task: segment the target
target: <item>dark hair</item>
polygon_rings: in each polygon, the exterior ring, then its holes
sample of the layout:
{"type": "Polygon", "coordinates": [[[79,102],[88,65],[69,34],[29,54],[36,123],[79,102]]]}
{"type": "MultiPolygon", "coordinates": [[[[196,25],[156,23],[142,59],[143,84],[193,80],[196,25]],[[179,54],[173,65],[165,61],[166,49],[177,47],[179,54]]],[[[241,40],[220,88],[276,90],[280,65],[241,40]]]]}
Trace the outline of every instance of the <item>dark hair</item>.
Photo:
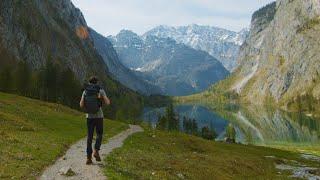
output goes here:
{"type": "Polygon", "coordinates": [[[93,84],[97,84],[99,80],[98,79],[96,76],[93,76],[89,78],[89,83],[93,84]]]}

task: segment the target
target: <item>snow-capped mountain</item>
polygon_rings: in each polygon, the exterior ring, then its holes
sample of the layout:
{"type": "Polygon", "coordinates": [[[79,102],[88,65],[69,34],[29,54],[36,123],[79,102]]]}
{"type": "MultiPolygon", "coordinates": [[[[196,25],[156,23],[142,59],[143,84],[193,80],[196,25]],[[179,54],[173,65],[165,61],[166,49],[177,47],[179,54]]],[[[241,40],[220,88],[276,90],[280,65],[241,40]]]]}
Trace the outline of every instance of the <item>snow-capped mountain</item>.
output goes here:
{"type": "Polygon", "coordinates": [[[98,53],[100,54],[108,68],[109,71],[113,78],[117,80],[122,84],[131,89],[139,92],[146,95],[156,94],[160,94],[161,92],[159,88],[148,83],[142,79],[137,76],[133,71],[123,65],[120,61],[117,54],[110,41],[105,37],[94,30],[90,28],[89,31],[93,41],[94,46],[98,53]]]}
{"type": "Polygon", "coordinates": [[[207,88],[212,84],[225,78],[229,73],[220,62],[206,52],[204,51],[194,49],[186,45],[177,42],[170,38],[164,38],[148,35],[142,37],[128,30],[123,30],[116,36],[112,37],[108,37],[114,46],[119,56],[120,61],[127,67],[135,70],[137,75],[147,81],[161,88],[162,92],[167,95],[187,95],[205,90],[207,88]]]}
{"type": "Polygon", "coordinates": [[[171,38],[178,42],[189,46],[195,49],[205,51],[211,55],[219,60],[229,71],[233,71],[237,66],[237,60],[238,54],[240,47],[244,41],[249,31],[248,29],[244,29],[239,32],[236,32],[220,28],[208,26],[203,26],[192,24],[194,25],[176,27],[166,26],[161,25],[145,33],[143,36],[155,36],[163,38],[171,38]]]}

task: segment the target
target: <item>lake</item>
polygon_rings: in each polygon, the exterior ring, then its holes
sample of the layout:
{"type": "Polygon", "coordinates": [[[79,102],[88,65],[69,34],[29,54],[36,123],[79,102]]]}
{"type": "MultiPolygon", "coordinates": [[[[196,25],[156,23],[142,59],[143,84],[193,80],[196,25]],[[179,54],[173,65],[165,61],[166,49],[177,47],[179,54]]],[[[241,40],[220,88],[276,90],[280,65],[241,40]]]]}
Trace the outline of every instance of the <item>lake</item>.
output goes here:
{"type": "MultiPolygon", "coordinates": [[[[230,124],[232,124],[236,131],[236,142],[246,144],[250,144],[268,146],[287,146],[289,145],[299,147],[302,149],[319,149],[320,140],[320,120],[297,113],[290,113],[275,109],[256,106],[231,108],[220,110],[214,110],[212,108],[196,105],[180,105],[175,107],[175,111],[179,115],[180,123],[180,131],[186,132],[183,125],[183,117],[187,117],[196,121],[198,129],[206,126],[215,131],[217,135],[216,141],[224,139],[226,131],[226,127],[230,124]]],[[[154,127],[157,125],[158,117],[164,114],[165,110],[165,107],[161,108],[144,108],[143,120],[149,123],[154,127]]]]}

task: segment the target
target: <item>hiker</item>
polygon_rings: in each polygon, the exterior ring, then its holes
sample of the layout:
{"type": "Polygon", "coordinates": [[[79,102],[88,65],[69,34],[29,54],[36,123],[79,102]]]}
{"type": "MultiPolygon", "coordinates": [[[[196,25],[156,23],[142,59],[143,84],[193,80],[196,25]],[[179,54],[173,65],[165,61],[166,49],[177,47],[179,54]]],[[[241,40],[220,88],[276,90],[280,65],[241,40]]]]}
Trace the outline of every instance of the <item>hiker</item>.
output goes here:
{"type": "Polygon", "coordinates": [[[98,84],[98,79],[95,75],[89,79],[89,82],[84,89],[80,103],[80,107],[85,109],[86,112],[88,136],[87,137],[87,159],[86,164],[88,165],[92,164],[92,156],[95,157],[96,161],[101,161],[100,154],[99,156],[99,151],[101,146],[103,133],[103,119],[104,117],[102,109],[102,105],[105,104],[110,105],[110,101],[105,92],[98,84]],[[94,151],[92,149],[92,143],[94,131],[96,128],[96,132],[97,136],[95,144],[94,151]]]}

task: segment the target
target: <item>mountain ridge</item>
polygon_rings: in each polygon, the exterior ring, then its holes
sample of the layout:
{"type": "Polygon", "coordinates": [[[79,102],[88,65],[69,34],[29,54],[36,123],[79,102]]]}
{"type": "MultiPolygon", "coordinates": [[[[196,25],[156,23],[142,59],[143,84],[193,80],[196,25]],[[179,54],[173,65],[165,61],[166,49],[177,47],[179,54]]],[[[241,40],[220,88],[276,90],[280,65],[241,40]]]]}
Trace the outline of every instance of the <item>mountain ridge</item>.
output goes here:
{"type": "Polygon", "coordinates": [[[223,79],[229,73],[222,65],[221,63],[204,51],[196,50],[186,45],[177,43],[176,41],[170,38],[161,38],[149,35],[147,36],[140,36],[133,32],[127,30],[123,30],[117,35],[108,37],[119,55],[120,61],[127,67],[136,70],[138,75],[142,78],[161,88],[164,93],[168,95],[186,95],[203,90],[211,84],[223,79]]]}
{"type": "Polygon", "coordinates": [[[178,42],[189,46],[195,49],[200,50],[207,52],[214,57],[220,61],[229,71],[233,71],[237,66],[237,57],[240,47],[244,41],[249,31],[245,28],[238,32],[233,31],[213,26],[206,26],[202,25],[192,24],[193,25],[181,26],[176,27],[172,26],[161,25],[154,28],[148,31],[141,36],[146,36],[151,35],[163,38],[169,38],[173,39],[178,42]]]}

